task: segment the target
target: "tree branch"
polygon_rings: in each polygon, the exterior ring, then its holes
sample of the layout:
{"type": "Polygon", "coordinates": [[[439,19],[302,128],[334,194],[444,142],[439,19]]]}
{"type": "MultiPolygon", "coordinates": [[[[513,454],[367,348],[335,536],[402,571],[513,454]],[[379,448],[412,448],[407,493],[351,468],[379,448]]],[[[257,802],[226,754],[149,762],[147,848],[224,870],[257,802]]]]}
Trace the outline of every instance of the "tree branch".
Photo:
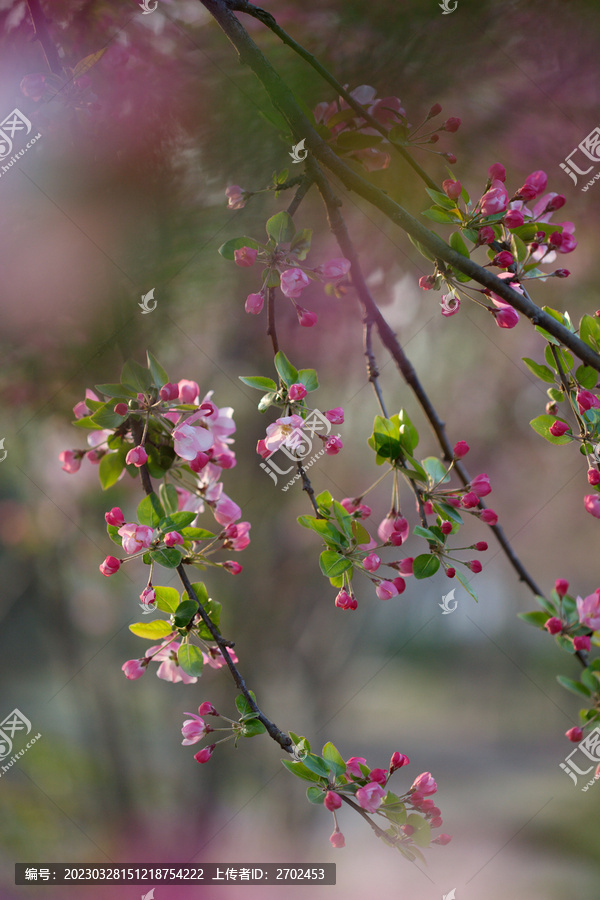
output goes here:
{"type": "Polygon", "coordinates": [[[55,74],[59,76],[64,76],[63,67],[60,60],[56,46],[49,33],[46,18],[40,6],[40,0],[27,0],[27,4],[32,22],[34,30],[35,39],[39,41],[44,53],[49,69],[55,74]]]}
{"type": "Polygon", "coordinates": [[[437,259],[442,260],[494,292],[530,320],[534,325],[542,327],[565,345],[585,363],[600,372],[600,356],[579,338],[545,312],[528,298],[511,288],[501,279],[453,249],[436,234],[430,231],[385,193],[348,167],[322,139],[298,105],[293,94],[250,37],[232,11],[232,4],[226,0],[199,0],[215,19],[238,52],[241,61],[250,67],[262,83],[273,104],[286,120],[297,139],[305,138],[310,152],[339,178],[347,189],[353,191],[377,208],[390,220],[417,241],[437,259]]]}

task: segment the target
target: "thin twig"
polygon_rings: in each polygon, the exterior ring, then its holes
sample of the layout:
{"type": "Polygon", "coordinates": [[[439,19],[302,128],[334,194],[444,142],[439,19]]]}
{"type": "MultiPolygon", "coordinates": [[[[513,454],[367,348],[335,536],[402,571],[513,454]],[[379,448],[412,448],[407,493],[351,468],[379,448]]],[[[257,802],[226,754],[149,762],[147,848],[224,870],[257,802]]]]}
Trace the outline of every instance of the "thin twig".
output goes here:
{"type": "Polygon", "coordinates": [[[267,330],[267,334],[271,339],[274,355],[278,353],[279,349],[275,320],[275,287],[267,287],[267,321],[268,325],[267,330]]]}

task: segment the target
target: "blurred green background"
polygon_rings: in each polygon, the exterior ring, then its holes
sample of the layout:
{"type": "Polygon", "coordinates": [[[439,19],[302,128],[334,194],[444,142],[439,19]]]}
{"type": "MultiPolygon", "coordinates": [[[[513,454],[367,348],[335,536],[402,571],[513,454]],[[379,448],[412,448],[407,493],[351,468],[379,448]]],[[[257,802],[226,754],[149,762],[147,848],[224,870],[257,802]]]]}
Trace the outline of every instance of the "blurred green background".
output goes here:
{"type": "MultiPolygon", "coordinates": [[[[19,707],[43,737],[0,780],[2,898],[73,895],[75,890],[13,886],[13,862],[337,862],[337,887],[276,888],[277,896],[363,896],[365,891],[429,900],[456,888],[456,898],[548,900],[597,895],[600,786],[582,796],[558,766],[572,748],[563,733],[577,721],[578,701],[556,685],[556,671],[573,676],[576,665],[547,638],[519,622],[515,614],[535,605],[490,538],[476,604],[459,588],[457,613],[443,617],[438,603],[450,584],[444,577],[409,585],[403,595],[383,604],[364,586],[355,615],[341,615],[318,568],[319,541],[295,522],[309,507],[299,487],[284,494],[263,475],[253,448],[272,417],[256,412],[256,394],[238,380],[239,374],[272,374],[265,316],[245,316],[244,297],[257,288],[257,271],[237,269],[215,252],[224,240],[244,233],[262,238],[265,220],[292,198],[261,193],[243,211],[226,210],[224,189],[233,182],[257,191],[289,163],[289,148],[261,113],[270,111],[267,97],[197,1],[163,2],[145,17],[135,2],[43,2],[51,32],[69,65],[107,45],[106,54],[90,73],[90,107],[25,98],[18,88],[23,76],[46,71],[23,2],[1,1],[0,113],[19,107],[43,136],[0,180],[2,302],[0,422],[8,456],[0,465],[0,718],[19,707]],[[264,709],[279,725],[384,767],[394,749],[409,755],[412,766],[394,776],[405,789],[422,770],[434,773],[449,846],[430,849],[426,875],[377,842],[357,815],[340,817],[348,848],[332,851],[330,815],[306,802],[302,783],[284,773],[278,748],[265,737],[221,748],[202,769],[180,742],[181,714],[208,698],[223,712],[233,711],[234,690],[225,672],[208,672],[197,686],[172,685],[148,675],[127,683],[119,667],[145,649],[126,627],[136,620],[143,573],[132,566],[108,581],[97,568],[110,549],[102,514],[113,505],[134,511],[140,487],[127,479],[102,495],[89,462],[73,477],[61,472],[58,453],[78,444],[70,410],[95,383],[115,381],[125,358],[143,359],[148,346],[175,380],[193,378],[222,406],[235,407],[237,467],[222,480],[253,526],[240,577],[209,576],[211,591],[224,605],[223,633],[234,638],[241,668],[264,709]],[[158,307],[142,316],[137,303],[153,287],[158,307]]],[[[579,246],[567,260],[571,279],[536,285],[533,299],[580,316],[597,308],[598,185],[581,194],[558,164],[598,123],[596,2],[467,2],[445,17],[436,2],[275,1],[267,9],[349,87],[366,83],[403,100],[410,122],[418,123],[435,101],[464,124],[437,145],[459,156],[453,171],[474,197],[483,188],[489,164],[502,161],[515,190],[531,170],[546,169],[550,188],[566,195],[579,246]]],[[[545,591],[561,576],[584,596],[597,587],[597,523],[584,513],[585,471],[575,450],[546,445],[527,424],[545,405],[545,393],[519,359],[541,359],[542,341],[523,320],[512,332],[499,331],[478,308],[466,305],[448,321],[439,315],[438,297],[415,286],[428,267],[401,232],[337,186],[370,285],[448,426],[450,440],[468,440],[470,472],[487,471],[495,489],[489,500],[528,568],[545,591]]],[[[345,407],[344,450],[310,469],[315,490],[329,489],[338,498],[356,495],[377,477],[366,441],[377,409],[363,369],[360,314],[352,292],[337,300],[313,284],[301,301],[320,315],[315,329],[301,329],[287,300],[277,306],[280,343],[297,366],[314,366],[320,374],[319,408],[345,407]]],[[[243,18],[254,38],[308,106],[334,98],[333,91],[260,24],[243,18]]],[[[406,407],[422,432],[422,456],[437,452],[428,427],[384,351],[376,345],[388,408],[406,407]]],[[[396,159],[388,170],[369,176],[416,215],[429,204],[422,186],[396,159]]],[[[297,226],[314,228],[313,265],[338,255],[317,196],[310,192],[296,216],[297,226]]],[[[78,887],[78,898],[140,897],[141,887],[78,887]]],[[[157,888],[156,900],[211,896],[211,888],[157,888]]],[[[439,156],[419,154],[418,160],[439,182],[447,175],[439,156]]],[[[265,888],[220,887],[217,896],[263,897],[265,888]]],[[[386,514],[389,502],[386,487],[373,497],[374,521],[386,514]]]]}

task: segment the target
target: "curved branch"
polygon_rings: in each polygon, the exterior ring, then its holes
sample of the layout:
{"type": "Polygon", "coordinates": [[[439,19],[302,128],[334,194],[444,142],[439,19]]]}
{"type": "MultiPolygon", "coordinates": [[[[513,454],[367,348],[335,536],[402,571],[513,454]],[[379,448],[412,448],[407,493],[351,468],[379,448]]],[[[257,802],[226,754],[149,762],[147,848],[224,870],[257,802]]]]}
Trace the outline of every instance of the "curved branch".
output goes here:
{"type": "Polygon", "coordinates": [[[347,189],[355,192],[378,209],[390,220],[418,242],[436,258],[444,261],[495,293],[530,320],[534,325],[542,327],[572,351],[582,362],[600,372],[600,356],[579,338],[526,297],[508,286],[506,282],[451,248],[446,242],[423,225],[384,192],[347,166],[322,139],[298,105],[293,94],[250,37],[232,11],[232,4],[225,0],[199,0],[215,19],[238,52],[241,61],[249,66],[262,83],[273,104],[286,120],[297,139],[305,138],[310,152],[342,181],[347,189]]]}

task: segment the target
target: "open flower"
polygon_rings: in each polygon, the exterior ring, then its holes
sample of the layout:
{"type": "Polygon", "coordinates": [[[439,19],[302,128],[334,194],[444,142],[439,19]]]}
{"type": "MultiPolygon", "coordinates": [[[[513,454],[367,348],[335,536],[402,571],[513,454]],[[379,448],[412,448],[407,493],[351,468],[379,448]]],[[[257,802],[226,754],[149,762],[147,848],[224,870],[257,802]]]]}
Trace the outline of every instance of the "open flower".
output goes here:
{"type": "Polygon", "coordinates": [[[591,594],[582,599],[579,595],[576,601],[578,614],[580,623],[594,630],[600,629],[600,593],[597,591],[591,594]]]}
{"type": "Polygon", "coordinates": [[[358,789],[356,793],[356,799],[359,804],[366,812],[373,813],[378,809],[386,793],[379,783],[375,782],[371,782],[366,785],[358,789]]]}
{"type": "Polygon", "coordinates": [[[152,542],[154,533],[151,527],[143,525],[139,525],[136,523],[128,523],[119,528],[118,533],[121,538],[124,551],[129,555],[149,548],[152,542]]]}

